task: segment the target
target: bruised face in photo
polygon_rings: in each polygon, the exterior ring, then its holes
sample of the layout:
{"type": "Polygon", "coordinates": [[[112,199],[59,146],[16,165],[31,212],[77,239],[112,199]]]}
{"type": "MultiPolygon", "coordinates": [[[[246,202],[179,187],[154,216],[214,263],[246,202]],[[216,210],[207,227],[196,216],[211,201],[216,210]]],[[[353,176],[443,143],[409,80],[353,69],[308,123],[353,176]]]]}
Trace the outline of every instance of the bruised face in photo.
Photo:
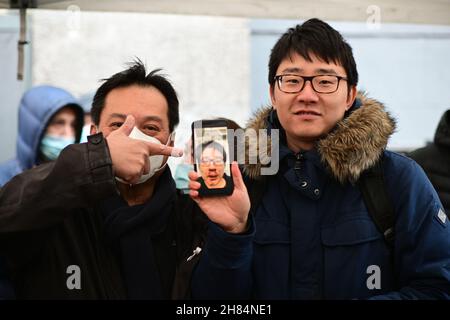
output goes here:
{"type": "Polygon", "coordinates": [[[204,148],[200,158],[199,164],[200,170],[201,175],[205,184],[208,188],[213,189],[222,188],[226,186],[226,181],[224,177],[225,159],[223,151],[218,149],[211,145],[204,148]]]}

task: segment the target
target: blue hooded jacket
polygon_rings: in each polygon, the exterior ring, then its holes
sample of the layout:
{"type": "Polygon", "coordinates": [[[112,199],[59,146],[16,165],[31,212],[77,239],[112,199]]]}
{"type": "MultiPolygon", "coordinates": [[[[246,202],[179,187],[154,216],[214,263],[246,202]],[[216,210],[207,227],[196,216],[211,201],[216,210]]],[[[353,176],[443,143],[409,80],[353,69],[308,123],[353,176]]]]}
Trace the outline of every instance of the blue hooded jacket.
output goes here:
{"type": "Polygon", "coordinates": [[[0,165],[0,187],[7,183],[11,178],[25,170],[32,168],[35,165],[39,164],[39,151],[40,143],[48,123],[52,116],[62,108],[69,105],[76,111],[77,118],[76,137],[75,141],[79,142],[81,131],[83,124],[83,117],[84,113],[82,108],[71,94],[62,89],[50,86],[36,86],[24,93],[20,102],[19,111],[19,125],[18,136],[16,146],[16,157],[0,165]]]}
{"type": "MultiPolygon", "coordinates": [[[[39,164],[39,149],[41,140],[50,119],[55,114],[62,108],[66,106],[70,106],[75,110],[77,119],[76,126],[76,134],[75,141],[79,142],[83,125],[84,111],[71,94],[62,89],[50,86],[37,86],[24,93],[20,102],[19,111],[19,129],[16,147],[16,157],[0,165],[0,188],[12,178],[23,171],[31,168],[35,165],[39,164]]],[[[10,299],[14,298],[14,292],[10,282],[4,258],[0,256],[0,299],[10,299]]]]}

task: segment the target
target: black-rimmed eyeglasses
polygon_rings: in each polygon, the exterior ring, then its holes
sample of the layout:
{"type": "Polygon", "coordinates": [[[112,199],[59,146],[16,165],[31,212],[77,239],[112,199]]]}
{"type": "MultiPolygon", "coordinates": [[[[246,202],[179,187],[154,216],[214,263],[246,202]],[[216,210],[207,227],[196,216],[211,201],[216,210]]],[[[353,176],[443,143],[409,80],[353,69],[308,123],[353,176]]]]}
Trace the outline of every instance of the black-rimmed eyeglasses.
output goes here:
{"type": "Polygon", "coordinates": [[[307,81],[310,81],[312,87],[315,92],[327,94],[336,92],[339,87],[340,80],[344,80],[347,81],[347,78],[335,75],[324,75],[308,76],[304,76],[289,74],[275,76],[275,80],[278,84],[278,88],[283,92],[288,93],[298,93],[302,91],[307,81]]]}

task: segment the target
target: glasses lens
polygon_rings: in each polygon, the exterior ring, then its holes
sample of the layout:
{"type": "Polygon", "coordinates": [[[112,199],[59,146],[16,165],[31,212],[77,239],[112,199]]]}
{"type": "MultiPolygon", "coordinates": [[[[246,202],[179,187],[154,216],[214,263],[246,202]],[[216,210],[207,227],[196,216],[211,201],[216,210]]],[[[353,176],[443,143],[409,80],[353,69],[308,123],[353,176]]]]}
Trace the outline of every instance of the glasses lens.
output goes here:
{"type": "Polygon", "coordinates": [[[211,164],[211,163],[215,165],[219,165],[223,164],[223,159],[219,158],[202,158],[200,162],[202,166],[203,165],[206,166],[211,164]]]}
{"type": "Polygon", "coordinates": [[[299,92],[303,85],[304,80],[301,77],[293,75],[285,75],[281,77],[280,78],[279,80],[280,90],[289,93],[299,92]]]}
{"type": "Polygon", "coordinates": [[[339,80],[338,77],[330,75],[320,75],[322,76],[317,76],[313,78],[313,86],[315,90],[316,91],[320,93],[329,93],[333,92],[337,90],[339,80]]]}

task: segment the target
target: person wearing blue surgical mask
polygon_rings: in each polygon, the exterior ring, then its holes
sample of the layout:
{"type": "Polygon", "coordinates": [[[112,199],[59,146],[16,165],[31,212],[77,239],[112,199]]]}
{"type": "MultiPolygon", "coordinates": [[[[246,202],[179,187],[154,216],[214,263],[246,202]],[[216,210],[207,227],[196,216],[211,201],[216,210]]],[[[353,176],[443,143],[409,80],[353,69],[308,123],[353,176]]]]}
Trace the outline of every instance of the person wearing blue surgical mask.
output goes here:
{"type": "Polygon", "coordinates": [[[182,161],[177,166],[174,174],[174,178],[177,188],[180,192],[184,194],[188,194],[190,189],[188,185],[189,183],[188,173],[194,170],[194,168],[191,150],[192,146],[192,142],[190,138],[185,145],[184,151],[184,155],[182,161]]]}
{"type": "Polygon", "coordinates": [[[25,92],[22,97],[19,106],[19,114],[18,133],[16,145],[16,153],[15,157],[0,165],[0,188],[16,175],[37,165],[48,161],[55,160],[63,148],[72,143],[79,143],[83,124],[84,111],[76,99],[70,93],[63,89],[51,86],[44,85],[34,87],[25,92]]]}
{"type": "Polygon", "coordinates": [[[84,110],[84,126],[83,126],[80,140],[80,144],[81,143],[89,142],[87,138],[90,134],[90,130],[92,123],[91,110],[94,94],[95,93],[91,92],[80,96],[79,99],[80,104],[84,110]]]}
{"type": "Polygon", "coordinates": [[[40,155],[42,160],[47,161],[55,160],[64,148],[71,144],[75,143],[76,120],[76,113],[74,109],[70,107],[64,107],[51,118],[40,144],[40,155]]]}

